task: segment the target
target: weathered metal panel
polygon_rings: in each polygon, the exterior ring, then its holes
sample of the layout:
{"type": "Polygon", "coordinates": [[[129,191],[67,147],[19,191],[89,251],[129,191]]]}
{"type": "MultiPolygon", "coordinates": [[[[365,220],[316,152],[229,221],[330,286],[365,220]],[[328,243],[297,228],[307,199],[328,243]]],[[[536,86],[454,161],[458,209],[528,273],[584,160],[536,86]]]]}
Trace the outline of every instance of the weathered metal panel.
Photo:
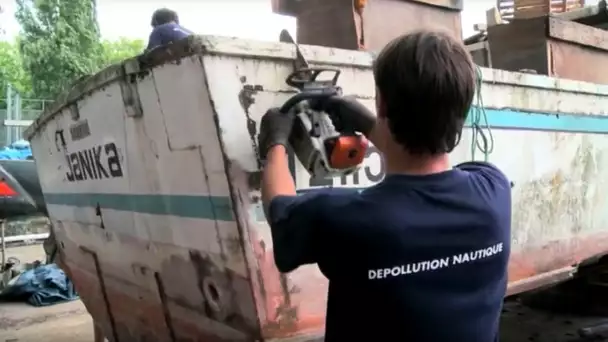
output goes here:
{"type": "Polygon", "coordinates": [[[381,1],[368,1],[363,13],[363,24],[366,49],[374,51],[380,50],[385,45],[393,39],[405,33],[421,29],[434,29],[441,28],[452,33],[456,38],[461,38],[462,32],[460,11],[457,6],[442,6],[440,7],[431,5],[430,3],[441,3],[445,5],[446,1],[429,1],[423,2],[387,0],[381,1]]]}
{"type": "Polygon", "coordinates": [[[273,12],[281,15],[296,16],[297,12],[300,2],[291,0],[271,0],[271,8],[273,12]]]}
{"type": "MultiPolygon", "coordinates": [[[[309,1],[303,2],[300,0],[271,0],[271,7],[274,13],[284,15],[297,16],[302,11],[316,6],[309,1]]],[[[463,0],[391,0],[397,2],[408,2],[425,4],[447,9],[462,11],[463,7],[463,0]]],[[[365,0],[348,0],[351,4],[358,3],[367,3],[379,0],[373,0],[369,1],[365,0]]]]}
{"type": "Polygon", "coordinates": [[[558,77],[570,79],[576,79],[603,84],[608,83],[608,51],[602,51],[586,48],[582,46],[565,42],[557,41],[549,41],[547,44],[548,57],[550,62],[549,66],[551,75],[558,77]]]}
{"type": "Polygon", "coordinates": [[[368,1],[338,0],[327,1],[322,0],[308,0],[303,2],[293,1],[273,1],[273,8],[280,13],[296,16],[297,20],[297,39],[298,43],[355,50],[362,48],[369,50],[378,50],[395,37],[416,30],[430,27],[434,28],[441,27],[452,33],[457,37],[461,37],[460,11],[462,7],[462,0],[378,0],[368,1]]]}
{"type": "Polygon", "coordinates": [[[297,34],[296,40],[300,43],[306,44],[355,50],[359,50],[362,33],[361,28],[361,17],[355,12],[352,0],[336,0],[332,1],[316,0],[307,0],[306,3],[299,3],[299,7],[296,14],[297,34]]]}
{"type": "Polygon", "coordinates": [[[519,20],[506,25],[496,25],[488,27],[488,37],[489,49],[491,50],[492,66],[499,69],[511,71],[518,71],[524,69],[529,69],[536,70],[537,73],[547,75],[548,71],[547,60],[546,37],[545,18],[535,18],[526,20],[519,20]]]}
{"type": "Polygon", "coordinates": [[[545,20],[547,20],[548,32],[547,30],[548,37],[589,47],[605,51],[608,51],[608,33],[604,30],[591,26],[582,24],[576,22],[550,17],[545,20]]]}
{"type": "Polygon", "coordinates": [[[467,45],[467,49],[471,55],[475,64],[482,67],[487,67],[492,68],[492,61],[489,43],[487,41],[483,41],[473,44],[467,45]]]}
{"type": "MultiPolygon", "coordinates": [[[[48,113],[29,130],[43,188],[68,272],[82,291],[86,305],[112,341],[129,341],[145,338],[152,341],[197,340],[213,341],[306,340],[323,334],[327,281],[314,264],[283,276],[274,266],[272,239],[261,209],[259,186],[260,165],[256,152],[256,136],[260,118],[267,108],[282,104],[293,92],[283,81],[291,70],[295,49],[288,45],[215,37],[198,37],[156,53],[139,69],[131,69],[141,104],[142,116],[128,116],[120,86],[124,76],[117,74],[92,81],[105,85],[89,95],[72,97],[78,103],[81,120],[88,120],[92,134],[75,140],[68,135],[74,122],[65,104],[57,104],[55,113],[48,113]],[[68,182],[70,153],[114,142],[124,176],[68,182]],[[177,63],[167,63],[173,56],[185,56],[177,63]],[[65,146],[56,138],[63,129],[65,146]],[[93,253],[83,258],[83,248],[93,253]],[[98,262],[88,261],[95,254],[98,262]],[[113,330],[110,317],[116,322],[113,330]]],[[[608,182],[602,171],[608,169],[608,86],[487,69],[483,69],[482,97],[495,145],[488,159],[502,169],[513,182],[513,252],[509,267],[509,293],[517,293],[571,277],[579,262],[608,252],[608,214],[605,210],[608,182]]],[[[366,53],[306,46],[302,46],[303,53],[312,64],[337,66],[343,70],[340,83],[346,93],[357,95],[364,104],[373,109],[374,84],[370,68],[373,57],[366,53]]],[[[363,168],[356,175],[330,181],[333,186],[366,187],[382,179],[384,169],[380,154],[372,148],[363,168]]],[[[472,159],[472,130],[467,128],[459,146],[452,155],[454,163],[472,159]]],[[[314,188],[305,170],[296,162],[295,178],[299,190],[314,188]]],[[[105,153],[101,163],[108,167],[105,153]]],[[[82,88],[96,88],[92,83],[82,88]]]]}
{"type": "Polygon", "coordinates": [[[492,52],[492,67],[512,71],[518,71],[524,69],[534,70],[540,74],[589,82],[608,83],[607,63],[608,59],[608,32],[598,28],[554,17],[541,17],[527,20],[518,20],[506,25],[496,25],[488,28],[488,35],[489,45],[492,52]]]}
{"type": "Polygon", "coordinates": [[[548,19],[549,36],[550,38],[547,43],[548,59],[549,63],[549,74],[553,76],[599,83],[608,83],[608,31],[593,27],[577,23],[553,18],[548,19]]]}

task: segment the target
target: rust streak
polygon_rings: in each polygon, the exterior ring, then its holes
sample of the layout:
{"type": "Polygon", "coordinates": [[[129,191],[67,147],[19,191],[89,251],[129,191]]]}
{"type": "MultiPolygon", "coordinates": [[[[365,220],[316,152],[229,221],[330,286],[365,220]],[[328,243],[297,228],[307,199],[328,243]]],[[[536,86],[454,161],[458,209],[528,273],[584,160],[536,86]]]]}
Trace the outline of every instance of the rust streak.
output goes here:
{"type": "Polygon", "coordinates": [[[97,253],[85,247],[81,247],[81,250],[86,253],[88,253],[92,256],[96,272],[97,278],[99,282],[102,295],[106,308],[111,329],[111,334],[114,338],[113,342],[118,342],[120,341],[117,334],[116,328],[116,324],[110,304],[110,300],[106,289],[105,280],[102,273],[97,253]]]}
{"type": "Polygon", "coordinates": [[[167,298],[162,280],[159,273],[155,271],[154,276],[162,305],[163,313],[165,317],[165,321],[169,332],[169,337],[172,342],[176,342],[176,337],[175,332],[173,326],[171,315],[168,307],[168,303],[167,298]]]}

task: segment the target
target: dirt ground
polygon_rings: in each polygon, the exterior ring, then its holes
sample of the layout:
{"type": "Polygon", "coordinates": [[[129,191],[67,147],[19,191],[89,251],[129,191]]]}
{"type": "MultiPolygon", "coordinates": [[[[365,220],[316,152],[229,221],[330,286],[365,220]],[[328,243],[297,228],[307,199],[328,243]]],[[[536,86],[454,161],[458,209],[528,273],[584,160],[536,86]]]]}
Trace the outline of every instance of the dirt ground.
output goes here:
{"type": "MultiPolygon", "coordinates": [[[[0,342],[62,342],[66,341],[75,342],[94,342],[92,321],[80,300],[68,303],[45,308],[37,308],[24,304],[6,304],[0,306],[0,342]]],[[[566,316],[557,316],[550,314],[543,314],[531,309],[523,307],[517,303],[506,303],[501,326],[501,342],[523,342],[527,341],[542,342],[559,342],[608,341],[603,338],[581,338],[578,333],[579,328],[586,326],[592,326],[603,320],[590,318],[582,322],[578,319],[566,316]]]]}
{"type": "Polygon", "coordinates": [[[66,341],[83,342],[93,342],[93,328],[92,321],[83,304],[79,301],[71,302],[42,308],[34,307],[24,303],[0,304],[0,342],[62,342],[66,341]]]}
{"type": "Polygon", "coordinates": [[[13,247],[7,247],[6,257],[15,257],[22,262],[32,262],[36,260],[45,261],[45,254],[41,243],[35,243],[35,244],[13,247]]]}
{"type": "MultiPolygon", "coordinates": [[[[74,301],[47,307],[34,307],[24,303],[0,303],[0,342],[62,342],[66,341],[83,342],[93,342],[93,331],[92,320],[81,301],[74,301]]],[[[41,244],[7,248],[7,257],[16,257],[22,262],[31,262],[37,260],[44,260],[44,252],[41,244]]]]}

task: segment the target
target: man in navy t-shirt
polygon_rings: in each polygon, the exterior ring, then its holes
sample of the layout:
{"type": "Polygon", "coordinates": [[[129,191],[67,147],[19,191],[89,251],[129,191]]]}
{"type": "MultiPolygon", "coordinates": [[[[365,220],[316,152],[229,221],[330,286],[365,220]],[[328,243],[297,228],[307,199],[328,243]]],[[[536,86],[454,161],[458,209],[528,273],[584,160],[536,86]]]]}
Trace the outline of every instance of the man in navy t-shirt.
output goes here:
{"type": "Polygon", "coordinates": [[[151,23],[153,30],[150,35],[146,51],[149,51],[157,47],[169,44],[192,35],[192,32],[182,27],[179,23],[178,16],[176,12],[166,8],[162,8],[155,11],[152,17],[151,23]]]}
{"type": "Polygon", "coordinates": [[[333,97],[323,104],[326,110],[337,113],[341,122],[347,122],[369,138],[383,154],[387,175],[382,182],[361,192],[345,189],[323,189],[298,196],[289,170],[286,149],[294,118],[271,108],[262,118],[259,139],[261,155],[265,162],[262,185],[263,202],[272,233],[276,265],[281,272],[289,272],[305,264],[317,263],[329,282],[325,341],[493,342],[498,340],[499,317],[507,285],[507,269],[510,247],[511,194],[510,183],[501,171],[489,163],[469,162],[452,167],[447,156],[458,144],[475,89],[475,67],[466,49],[459,41],[444,33],[421,31],[399,37],[388,44],[378,56],[373,68],[376,86],[376,116],[351,97],[333,97]]]}

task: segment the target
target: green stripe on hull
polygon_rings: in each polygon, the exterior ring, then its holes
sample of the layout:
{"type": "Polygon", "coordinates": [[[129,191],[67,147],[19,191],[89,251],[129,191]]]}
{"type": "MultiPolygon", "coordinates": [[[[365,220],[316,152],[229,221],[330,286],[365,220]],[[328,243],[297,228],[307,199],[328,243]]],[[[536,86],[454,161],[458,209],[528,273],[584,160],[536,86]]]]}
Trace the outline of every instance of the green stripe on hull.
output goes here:
{"type": "Polygon", "coordinates": [[[163,215],[169,215],[190,218],[197,218],[224,221],[234,221],[234,217],[229,197],[211,196],[181,195],[146,195],[124,194],[80,193],[46,193],[44,196],[46,203],[56,205],[64,205],[78,207],[99,207],[103,209],[110,209],[148,214],[163,215]]]}

